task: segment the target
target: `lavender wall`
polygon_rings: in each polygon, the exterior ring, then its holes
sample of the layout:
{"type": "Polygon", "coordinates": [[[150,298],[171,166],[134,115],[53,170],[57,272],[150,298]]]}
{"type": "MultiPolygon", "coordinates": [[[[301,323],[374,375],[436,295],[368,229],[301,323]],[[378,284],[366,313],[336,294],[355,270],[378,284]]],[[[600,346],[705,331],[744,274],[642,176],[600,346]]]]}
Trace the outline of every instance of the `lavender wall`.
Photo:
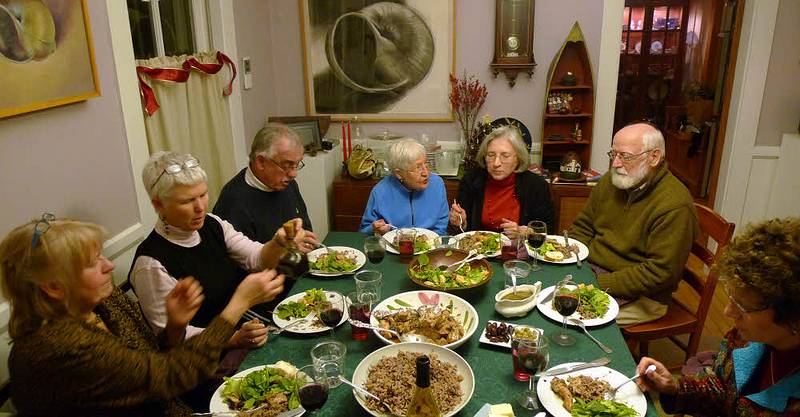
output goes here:
{"type": "Polygon", "coordinates": [[[83,102],[0,120],[0,194],[3,198],[2,213],[0,217],[0,237],[4,235],[14,227],[48,211],[57,215],[95,222],[104,226],[111,237],[139,220],[139,215],[135,198],[125,133],[123,125],[105,2],[88,1],[89,13],[102,96],[83,102]]]}
{"type": "MultiPolygon", "coordinates": [[[[489,94],[482,112],[493,117],[508,116],[514,117],[524,122],[535,136],[540,132],[547,71],[550,63],[574,22],[579,21],[586,38],[596,77],[600,44],[603,4],[599,1],[575,0],[536,0],[535,17],[534,55],[538,65],[532,80],[521,74],[514,89],[510,88],[502,74],[494,80],[488,66],[493,59],[494,37],[495,3],[491,1],[457,0],[456,71],[475,74],[488,86],[489,94]]],[[[242,33],[263,35],[263,23],[251,17],[264,15],[262,7],[269,8],[270,35],[259,49],[239,50],[240,57],[248,53],[252,57],[260,53],[271,54],[272,71],[256,70],[271,75],[271,88],[264,88],[265,94],[275,94],[263,102],[261,110],[247,109],[250,101],[246,103],[245,125],[249,127],[257,122],[253,119],[263,118],[263,111],[270,115],[303,115],[305,111],[301,34],[298,1],[270,0],[267,7],[258,2],[249,0],[236,3],[238,45],[249,43],[258,45],[259,40],[242,39],[242,33]]],[[[387,130],[413,136],[426,133],[439,140],[457,139],[456,123],[364,123],[363,130],[366,135],[387,130]]],[[[331,137],[340,137],[338,129],[331,129],[331,137]]]]}

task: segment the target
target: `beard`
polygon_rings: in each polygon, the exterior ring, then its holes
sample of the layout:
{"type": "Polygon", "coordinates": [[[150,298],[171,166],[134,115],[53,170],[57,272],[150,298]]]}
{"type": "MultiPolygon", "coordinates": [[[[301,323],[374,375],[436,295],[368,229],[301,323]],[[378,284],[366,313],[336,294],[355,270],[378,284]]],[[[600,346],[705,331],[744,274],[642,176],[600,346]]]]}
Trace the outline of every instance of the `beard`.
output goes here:
{"type": "Polygon", "coordinates": [[[645,164],[641,164],[634,172],[627,172],[623,167],[617,168],[612,168],[611,172],[612,174],[612,184],[619,189],[624,190],[628,190],[642,183],[648,175],[650,171],[645,164]]]}

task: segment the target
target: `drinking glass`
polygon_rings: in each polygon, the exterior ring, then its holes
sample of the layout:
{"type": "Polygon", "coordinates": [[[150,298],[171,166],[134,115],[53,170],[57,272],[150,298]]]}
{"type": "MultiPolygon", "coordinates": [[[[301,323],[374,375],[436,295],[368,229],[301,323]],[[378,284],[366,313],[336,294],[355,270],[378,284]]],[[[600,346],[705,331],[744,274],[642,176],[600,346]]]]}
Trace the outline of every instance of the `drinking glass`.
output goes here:
{"type": "Polygon", "coordinates": [[[346,346],[341,342],[332,340],[317,343],[311,350],[312,363],[315,369],[319,381],[323,382],[330,388],[334,388],[340,385],[339,375],[344,375],[344,368],[346,352],[346,346]]]}
{"type": "Polygon", "coordinates": [[[554,343],[561,346],[570,346],[576,343],[575,338],[565,332],[566,328],[567,317],[571,315],[576,311],[579,304],[579,299],[569,286],[570,281],[560,281],[554,290],[555,294],[553,298],[553,307],[563,316],[562,327],[560,333],[552,337],[554,343]]]}
{"type": "MultiPolygon", "coordinates": [[[[347,297],[348,310],[350,319],[355,320],[368,324],[370,323],[371,309],[372,304],[368,301],[365,302],[358,298],[358,292],[350,292],[347,297]]],[[[362,341],[367,339],[369,335],[369,330],[351,325],[351,336],[353,340],[362,341]]]]}
{"type": "Polygon", "coordinates": [[[365,239],[364,244],[364,249],[365,253],[371,264],[375,265],[380,263],[383,261],[386,251],[384,238],[375,236],[370,236],[365,239]]]}
{"type": "Polygon", "coordinates": [[[356,291],[359,300],[375,304],[381,300],[382,273],[375,270],[362,270],[355,274],[356,291]]]}
{"type": "Polygon", "coordinates": [[[439,237],[439,243],[437,247],[438,248],[450,249],[454,248],[457,242],[457,240],[453,237],[455,236],[447,235],[443,235],[439,237]]]}
{"type": "Polygon", "coordinates": [[[317,314],[323,324],[330,327],[330,335],[333,337],[334,328],[340,323],[346,308],[346,301],[344,296],[340,293],[333,291],[325,291],[327,303],[321,303],[317,304],[317,314]]]}
{"type": "Polygon", "coordinates": [[[414,244],[416,236],[416,230],[412,228],[403,228],[397,230],[397,238],[398,250],[401,262],[407,263],[412,259],[414,252],[414,244]]]}
{"type": "Polygon", "coordinates": [[[323,406],[327,400],[330,387],[327,385],[325,376],[317,371],[315,365],[308,365],[300,368],[295,376],[295,390],[301,405],[306,411],[312,414],[323,406]]]}
{"type": "Polygon", "coordinates": [[[507,288],[516,285],[522,285],[527,283],[526,278],[531,273],[531,265],[524,261],[518,260],[510,260],[503,263],[504,271],[508,278],[505,281],[504,287],[507,288]]]}
{"type": "Polygon", "coordinates": [[[533,259],[532,271],[538,271],[542,269],[538,264],[538,249],[545,243],[547,235],[547,225],[542,221],[535,220],[528,223],[528,243],[534,248],[536,253],[532,255],[533,259]]]}
{"type": "Polygon", "coordinates": [[[540,408],[535,388],[536,376],[547,368],[549,357],[548,340],[541,334],[537,339],[526,339],[512,337],[512,357],[515,362],[515,368],[518,366],[521,371],[528,375],[528,386],[517,397],[517,402],[524,408],[530,410],[536,410],[540,408]]]}

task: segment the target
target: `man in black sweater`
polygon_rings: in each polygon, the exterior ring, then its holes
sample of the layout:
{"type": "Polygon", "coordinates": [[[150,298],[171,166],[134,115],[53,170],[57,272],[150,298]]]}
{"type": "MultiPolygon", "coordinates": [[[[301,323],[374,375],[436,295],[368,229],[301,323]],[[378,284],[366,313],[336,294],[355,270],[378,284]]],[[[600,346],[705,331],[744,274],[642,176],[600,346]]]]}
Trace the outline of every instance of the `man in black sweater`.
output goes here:
{"type": "MultiPolygon", "coordinates": [[[[299,170],[304,167],[303,158],[304,152],[301,140],[293,130],[282,124],[270,123],[261,129],[254,138],[249,157],[249,165],[241,171],[224,186],[212,212],[230,222],[236,229],[252,239],[261,242],[269,241],[285,221],[295,218],[302,218],[303,228],[310,231],[312,227],[305,204],[295,179],[299,170]]],[[[306,252],[314,249],[318,244],[314,233],[307,232],[304,241],[300,243],[300,250],[306,252]]]]}

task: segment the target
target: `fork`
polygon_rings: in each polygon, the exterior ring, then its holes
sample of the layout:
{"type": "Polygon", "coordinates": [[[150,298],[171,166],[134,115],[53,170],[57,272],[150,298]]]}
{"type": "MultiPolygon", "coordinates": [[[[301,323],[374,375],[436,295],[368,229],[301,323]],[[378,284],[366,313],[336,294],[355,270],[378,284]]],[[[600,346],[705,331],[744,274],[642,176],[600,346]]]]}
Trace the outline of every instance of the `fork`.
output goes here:
{"type": "MultiPolygon", "coordinates": [[[[463,223],[463,219],[459,212],[455,214],[458,216],[459,223],[458,226],[461,232],[461,233],[465,233],[465,232],[462,225],[463,223]]],[[[457,202],[455,198],[453,200],[454,205],[455,204],[457,204],[457,202]]]]}
{"type": "Polygon", "coordinates": [[[312,318],[315,314],[316,313],[309,313],[306,317],[300,318],[299,318],[288,323],[288,324],[281,328],[273,329],[272,332],[274,334],[279,334],[283,332],[291,327],[295,326],[300,323],[305,322],[312,318]]]}
{"type": "Polygon", "coordinates": [[[248,410],[235,411],[235,410],[228,411],[206,412],[200,412],[192,413],[191,416],[196,417],[235,417],[245,415],[249,415],[268,406],[269,405],[268,401],[258,406],[248,410]]]}
{"type": "MultiPolygon", "coordinates": [[[[243,317],[249,321],[256,320],[256,319],[262,322],[263,323],[271,323],[271,320],[259,314],[252,310],[248,310],[243,313],[243,317]]],[[[271,313],[273,312],[268,312],[271,313]]]]}
{"type": "MultiPolygon", "coordinates": [[[[628,383],[637,379],[641,376],[638,372],[632,377],[622,382],[615,387],[610,391],[606,392],[604,395],[604,400],[614,400],[617,392],[620,388],[628,383]]],[[[652,364],[645,369],[644,375],[650,373],[656,370],[656,365],[652,364]]]]}

